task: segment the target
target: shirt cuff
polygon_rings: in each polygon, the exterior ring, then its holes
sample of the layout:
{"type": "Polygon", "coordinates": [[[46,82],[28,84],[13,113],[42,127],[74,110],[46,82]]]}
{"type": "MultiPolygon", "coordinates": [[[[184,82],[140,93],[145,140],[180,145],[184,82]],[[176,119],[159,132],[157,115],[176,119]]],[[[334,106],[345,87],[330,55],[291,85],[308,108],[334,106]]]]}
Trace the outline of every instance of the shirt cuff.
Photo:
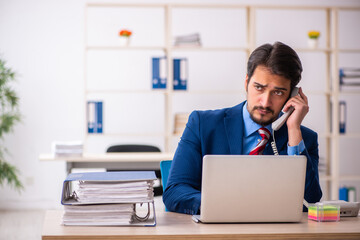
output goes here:
{"type": "Polygon", "coordinates": [[[305,149],[304,141],[302,139],[301,141],[298,145],[294,146],[291,146],[287,145],[288,156],[289,155],[298,155],[302,154],[302,153],[305,149]]]}

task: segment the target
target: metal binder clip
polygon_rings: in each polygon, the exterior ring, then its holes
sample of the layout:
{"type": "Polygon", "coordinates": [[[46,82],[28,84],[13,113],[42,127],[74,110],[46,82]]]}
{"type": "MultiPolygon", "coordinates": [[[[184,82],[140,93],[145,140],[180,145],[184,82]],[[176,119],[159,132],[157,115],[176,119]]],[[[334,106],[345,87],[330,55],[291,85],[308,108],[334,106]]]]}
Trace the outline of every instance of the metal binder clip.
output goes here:
{"type": "MultiPolygon", "coordinates": [[[[142,217],[138,216],[136,213],[136,203],[135,206],[135,211],[134,218],[139,221],[145,221],[149,219],[150,213],[150,203],[148,203],[148,211],[146,216],[142,217]]],[[[142,203],[141,204],[142,206],[142,203]]]]}
{"type": "Polygon", "coordinates": [[[80,199],[79,198],[74,190],[71,196],[71,198],[75,199],[76,200],[80,199]]]}

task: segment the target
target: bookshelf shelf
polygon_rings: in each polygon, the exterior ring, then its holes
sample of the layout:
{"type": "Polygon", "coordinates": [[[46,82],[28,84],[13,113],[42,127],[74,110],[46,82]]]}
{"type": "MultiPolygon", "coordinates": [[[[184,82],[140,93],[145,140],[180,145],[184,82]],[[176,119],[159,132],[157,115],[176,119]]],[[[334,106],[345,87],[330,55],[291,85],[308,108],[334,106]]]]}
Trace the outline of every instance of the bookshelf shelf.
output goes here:
{"type": "Polygon", "coordinates": [[[295,48],[294,50],[298,52],[310,52],[319,53],[317,52],[331,53],[332,51],[332,49],[328,48],[314,48],[316,49],[308,48],[295,48]]]}
{"type": "Polygon", "coordinates": [[[355,139],[353,138],[357,139],[360,138],[360,133],[347,133],[345,134],[339,134],[339,138],[342,139],[355,139]]]}
{"type": "Polygon", "coordinates": [[[112,50],[110,51],[117,50],[158,50],[165,51],[166,49],[165,47],[161,46],[88,46],[87,45],[86,50],[112,50]]]}
{"type": "Polygon", "coordinates": [[[342,90],[337,93],[338,94],[341,96],[359,96],[360,94],[360,89],[358,90],[350,90],[352,91],[348,90],[342,90]]]}
{"type": "Polygon", "coordinates": [[[329,175],[321,175],[320,173],[319,179],[320,177],[320,181],[328,181],[329,182],[333,180],[331,176],[329,175]]]}
{"type": "Polygon", "coordinates": [[[156,132],[152,133],[119,133],[121,132],[108,133],[104,132],[106,133],[96,134],[88,134],[89,139],[90,138],[95,137],[163,137],[168,136],[164,133],[160,133],[156,132]]]}
{"type": "Polygon", "coordinates": [[[171,48],[173,51],[249,51],[249,48],[243,47],[184,47],[175,47],[175,46],[171,48]]]}
{"type": "Polygon", "coordinates": [[[164,89],[150,90],[132,90],[110,89],[106,89],[102,90],[88,90],[87,89],[86,94],[165,94],[169,93],[164,89]]]}
{"type": "Polygon", "coordinates": [[[345,176],[340,176],[340,180],[343,181],[360,181],[360,176],[358,175],[343,175],[345,176]]]}

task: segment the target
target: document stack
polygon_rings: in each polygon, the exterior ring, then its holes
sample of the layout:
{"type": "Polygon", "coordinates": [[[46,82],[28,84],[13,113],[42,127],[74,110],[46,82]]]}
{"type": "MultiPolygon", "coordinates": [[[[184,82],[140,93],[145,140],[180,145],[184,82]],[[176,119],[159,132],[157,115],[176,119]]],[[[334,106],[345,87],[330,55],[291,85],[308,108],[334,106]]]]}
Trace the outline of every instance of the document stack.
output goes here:
{"type": "Polygon", "coordinates": [[[189,117],[189,113],[179,113],[175,114],[175,119],[174,134],[182,134],[185,128],[189,117]]]}
{"type": "Polygon", "coordinates": [[[64,182],[61,202],[64,206],[63,225],[110,226],[135,225],[144,226],[156,226],[155,215],[153,186],[156,176],[154,171],[124,171],[122,172],[104,172],[76,173],[70,174],[64,182]],[[77,182],[76,188],[71,191],[71,182],[77,182]]]}
{"type": "Polygon", "coordinates": [[[83,143],[80,141],[71,141],[67,142],[53,142],[52,145],[52,151],[55,157],[67,157],[82,156],[83,152],[83,143]]]}
{"type": "Polygon", "coordinates": [[[201,46],[200,34],[198,33],[193,33],[195,34],[184,35],[175,37],[174,42],[174,46],[201,46]]]}
{"type": "Polygon", "coordinates": [[[360,68],[340,68],[339,72],[340,86],[360,86],[360,68]]]}

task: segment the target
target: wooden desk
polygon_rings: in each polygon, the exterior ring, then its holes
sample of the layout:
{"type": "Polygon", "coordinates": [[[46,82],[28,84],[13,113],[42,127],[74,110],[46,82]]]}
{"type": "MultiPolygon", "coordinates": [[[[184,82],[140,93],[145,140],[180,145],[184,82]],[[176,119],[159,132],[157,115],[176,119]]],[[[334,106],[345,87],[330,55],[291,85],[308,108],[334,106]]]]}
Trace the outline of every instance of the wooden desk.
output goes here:
{"type": "Polygon", "coordinates": [[[80,157],[55,157],[51,154],[41,154],[39,157],[40,161],[65,161],[66,163],[67,172],[70,173],[72,168],[105,168],[109,170],[160,170],[160,162],[163,160],[172,160],[174,153],[107,153],[105,154],[85,154],[80,157]]]}
{"type": "Polygon", "coordinates": [[[64,226],[60,225],[62,215],[62,211],[47,211],[44,222],[42,237],[43,240],[58,239],[73,239],[71,240],[87,239],[91,240],[96,239],[159,239],[252,239],[296,239],[300,238],[313,239],[360,239],[360,218],[342,218],[340,222],[318,222],[307,220],[307,216],[304,212],[304,217],[301,223],[285,223],[275,224],[271,223],[257,224],[201,224],[193,222],[190,215],[179,214],[168,212],[157,212],[157,227],[80,227],[64,226]]]}

